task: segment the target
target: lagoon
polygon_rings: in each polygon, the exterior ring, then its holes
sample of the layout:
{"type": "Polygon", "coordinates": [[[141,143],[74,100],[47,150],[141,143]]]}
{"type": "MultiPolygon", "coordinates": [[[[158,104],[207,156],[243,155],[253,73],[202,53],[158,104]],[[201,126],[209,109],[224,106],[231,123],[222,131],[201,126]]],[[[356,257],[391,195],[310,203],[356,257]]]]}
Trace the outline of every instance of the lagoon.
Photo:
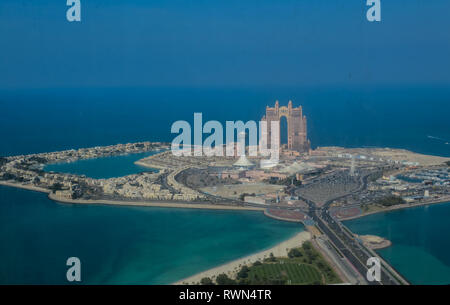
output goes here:
{"type": "Polygon", "coordinates": [[[50,164],[44,166],[44,170],[50,172],[50,171],[80,175],[84,175],[91,178],[98,179],[106,179],[125,176],[146,171],[158,171],[134,164],[134,162],[146,157],[156,154],[159,151],[153,151],[151,152],[139,153],[105,157],[79,160],[72,162],[66,162],[50,164]]]}
{"type": "Polygon", "coordinates": [[[433,205],[410,208],[371,215],[344,222],[354,233],[364,235],[368,234],[380,236],[389,239],[392,243],[391,247],[383,249],[377,251],[381,256],[413,284],[450,284],[450,239],[448,233],[450,229],[450,203],[442,203],[433,205]]]}

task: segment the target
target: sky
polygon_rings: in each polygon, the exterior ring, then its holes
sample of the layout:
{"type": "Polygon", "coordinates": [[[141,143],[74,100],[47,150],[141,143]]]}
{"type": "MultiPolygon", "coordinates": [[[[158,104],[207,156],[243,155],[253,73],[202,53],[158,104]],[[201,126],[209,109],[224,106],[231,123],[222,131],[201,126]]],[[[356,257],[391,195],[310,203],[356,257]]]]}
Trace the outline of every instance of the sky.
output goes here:
{"type": "Polygon", "coordinates": [[[81,0],[83,21],[70,23],[66,20],[66,0],[0,0],[0,89],[103,87],[216,87],[350,85],[450,85],[450,2],[446,0],[382,0],[382,20],[379,24],[366,21],[366,0],[166,0],[81,0]]]}

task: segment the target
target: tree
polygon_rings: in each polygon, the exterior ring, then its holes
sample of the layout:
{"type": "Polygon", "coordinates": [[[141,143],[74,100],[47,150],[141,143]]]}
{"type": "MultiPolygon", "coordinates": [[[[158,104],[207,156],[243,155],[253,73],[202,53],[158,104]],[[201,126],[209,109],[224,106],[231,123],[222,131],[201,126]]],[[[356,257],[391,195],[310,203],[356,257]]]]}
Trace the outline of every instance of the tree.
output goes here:
{"type": "Polygon", "coordinates": [[[317,265],[318,268],[322,270],[326,270],[327,266],[321,261],[318,261],[316,265],[317,265]]]}
{"type": "Polygon", "coordinates": [[[377,203],[386,207],[392,206],[395,205],[404,204],[405,202],[402,197],[395,196],[391,195],[393,196],[387,196],[378,200],[377,203]]]}
{"type": "Polygon", "coordinates": [[[201,285],[214,285],[213,280],[212,282],[211,278],[207,277],[203,278],[202,278],[200,282],[201,285]]]}
{"type": "Polygon", "coordinates": [[[289,251],[288,256],[290,258],[298,257],[302,257],[303,256],[300,250],[296,248],[294,248],[289,251]]]}
{"type": "Polygon", "coordinates": [[[310,249],[307,253],[308,257],[313,261],[317,259],[318,258],[318,254],[315,252],[311,250],[310,249]]]}
{"type": "Polygon", "coordinates": [[[249,194],[251,193],[243,193],[239,196],[239,200],[244,201],[246,196],[254,197],[257,195],[254,193],[249,194]]]}
{"type": "Polygon", "coordinates": [[[239,278],[246,278],[248,277],[248,273],[250,270],[245,264],[238,273],[237,276],[239,278]]]}
{"type": "Polygon", "coordinates": [[[307,251],[311,250],[311,246],[310,242],[304,242],[302,246],[302,248],[306,251],[307,251]]]}
{"type": "Polygon", "coordinates": [[[218,275],[216,279],[216,283],[219,285],[232,285],[236,284],[236,282],[228,277],[226,274],[222,273],[223,274],[218,275]]]}
{"type": "Polygon", "coordinates": [[[276,262],[276,258],[275,258],[273,253],[271,252],[268,259],[267,260],[267,261],[272,262],[276,262]]]}

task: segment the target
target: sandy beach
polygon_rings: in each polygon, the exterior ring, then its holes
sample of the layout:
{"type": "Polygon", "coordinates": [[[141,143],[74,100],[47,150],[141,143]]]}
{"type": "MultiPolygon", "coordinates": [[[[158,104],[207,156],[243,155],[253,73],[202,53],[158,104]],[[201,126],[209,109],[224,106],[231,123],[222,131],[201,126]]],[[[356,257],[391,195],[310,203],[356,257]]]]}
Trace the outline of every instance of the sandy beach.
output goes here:
{"type": "Polygon", "coordinates": [[[373,235],[359,235],[355,234],[355,237],[361,239],[366,247],[371,249],[373,250],[377,250],[387,248],[391,246],[392,242],[389,240],[385,238],[379,236],[373,235]]]}
{"type": "Polygon", "coordinates": [[[288,251],[293,248],[299,247],[306,241],[310,240],[311,236],[309,232],[304,231],[297,234],[293,237],[283,242],[282,242],[271,248],[230,262],[225,264],[199,273],[174,283],[176,285],[199,283],[201,279],[205,277],[216,278],[219,274],[226,273],[229,277],[234,278],[236,274],[240,269],[242,265],[249,265],[259,260],[269,257],[271,252],[276,257],[287,257],[288,251]]]}
{"type": "Polygon", "coordinates": [[[19,188],[27,190],[45,193],[50,193],[51,191],[45,188],[41,188],[33,185],[28,185],[17,183],[10,182],[6,181],[0,181],[0,185],[2,185],[12,187],[19,188]]]}

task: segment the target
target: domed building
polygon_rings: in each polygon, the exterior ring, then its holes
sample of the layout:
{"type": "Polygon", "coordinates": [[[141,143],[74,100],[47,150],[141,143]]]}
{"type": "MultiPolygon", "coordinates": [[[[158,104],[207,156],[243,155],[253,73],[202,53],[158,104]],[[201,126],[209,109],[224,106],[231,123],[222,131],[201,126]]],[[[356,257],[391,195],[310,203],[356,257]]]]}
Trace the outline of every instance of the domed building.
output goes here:
{"type": "Polygon", "coordinates": [[[238,140],[237,146],[238,145],[242,145],[237,147],[239,148],[238,153],[241,154],[241,155],[237,162],[236,161],[233,165],[234,167],[238,167],[242,169],[247,169],[254,166],[252,162],[248,160],[245,154],[245,141],[246,133],[241,131],[238,135],[239,142],[238,140]]]}
{"type": "Polygon", "coordinates": [[[247,158],[244,153],[238,160],[238,161],[233,164],[234,167],[249,168],[254,166],[254,164],[250,161],[247,158]]]}

